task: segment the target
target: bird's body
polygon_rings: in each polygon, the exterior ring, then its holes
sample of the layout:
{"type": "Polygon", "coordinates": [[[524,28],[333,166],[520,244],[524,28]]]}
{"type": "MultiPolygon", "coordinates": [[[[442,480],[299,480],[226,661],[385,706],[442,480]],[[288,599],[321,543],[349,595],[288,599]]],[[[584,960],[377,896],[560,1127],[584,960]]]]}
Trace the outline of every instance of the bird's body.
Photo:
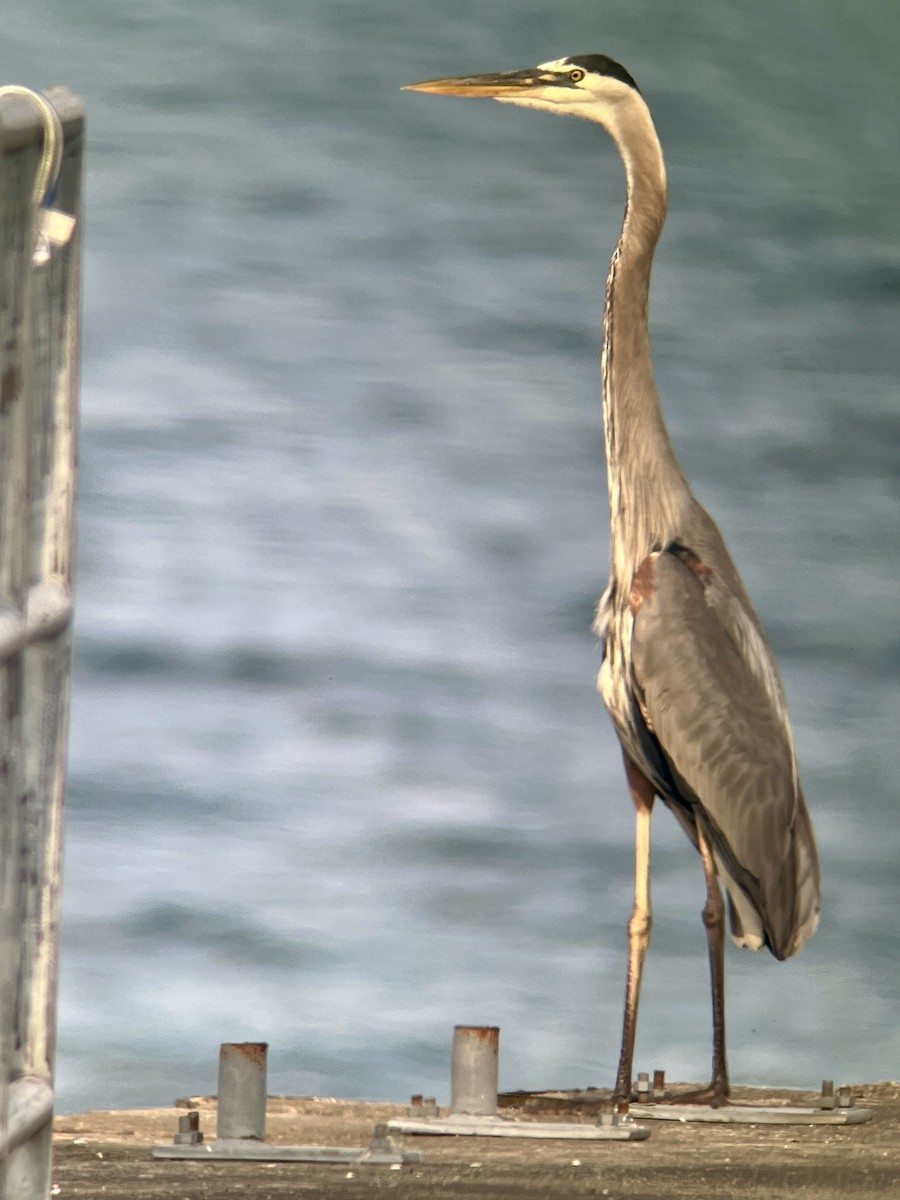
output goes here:
{"type": "Polygon", "coordinates": [[[648,325],[649,283],[654,252],[667,214],[667,185],[663,157],[649,111],[627,70],[603,55],[559,59],[528,71],[436,81],[414,86],[418,90],[493,97],[501,101],[594,120],[611,134],[624,161],[627,184],[626,216],[607,279],[602,358],[603,409],[611,522],[611,576],[594,624],[605,646],[598,685],[622,745],[627,778],[637,813],[635,908],[629,925],[629,972],[616,1094],[625,1099],[630,1092],[640,979],[650,932],[649,821],[656,795],[671,809],[702,856],[708,891],[704,919],[709,939],[714,1021],[713,1078],[704,1098],[721,1104],[728,1094],[724,1025],[724,909],[717,879],[726,886],[734,941],[753,950],[767,946],[779,960],[796,953],[815,931],[819,909],[819,867],[812,827],[799,783],[792,732],[776,663],[762,626],[716,524],[694,498],[672,449],[655,386],[648,325]]]}

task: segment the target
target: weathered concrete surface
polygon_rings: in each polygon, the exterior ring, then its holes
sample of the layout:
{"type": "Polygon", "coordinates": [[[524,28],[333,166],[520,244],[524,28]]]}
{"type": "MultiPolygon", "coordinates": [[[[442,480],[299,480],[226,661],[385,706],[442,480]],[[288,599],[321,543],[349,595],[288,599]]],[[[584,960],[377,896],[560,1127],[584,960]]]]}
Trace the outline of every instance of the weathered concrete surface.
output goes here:
{"type": "MultiPolygon", "coordinates": [[[[171,1141],[183,1108],[88,1113],[56,1118],[54,1178],[60,1200],[171,1200],[276,1200],[305,1196],[330,1200],[388,1194],[396,1200],[462,1200],[476,1198],[552,1200],[586,1196],[623,1200],[869,1200],[900,1197],[900,1083],[855,1086],[857,1102],[875,1110],[868,1125],[844,1127],[773,1127],[655,1124],[649,1141],[614,1143],[518,1142],[505,1139],[406,1137],[407,1146],[426,1152],[426,1161],[398,1168],[307,1164],[199,1163],[156,1161],[150,1158],[150,1145],[171,1141]]],[[[375,1124],[405,1111],[401,1106],[305,1098],[273,1098],[269,1100],[268,1140],[293,1144],[367,1145],[375,1124]]],[[[214,1103],[201,1102],[201,1126],[210,1138],[215,1135],[214,1103]]],[[[787,1093],[737,1093],[757,1103],[787,1097],[787,1093]]],[[[814,1103],[813,1093],[790,1093],[793,1103],[814,1103]]]]}

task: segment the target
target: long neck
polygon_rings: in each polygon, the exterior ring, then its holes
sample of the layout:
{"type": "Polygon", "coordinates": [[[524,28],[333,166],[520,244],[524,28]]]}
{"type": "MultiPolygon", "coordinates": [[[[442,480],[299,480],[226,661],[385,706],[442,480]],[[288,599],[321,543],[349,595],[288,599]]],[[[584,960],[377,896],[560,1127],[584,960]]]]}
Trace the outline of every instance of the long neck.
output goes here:
{"type": "Polygon", "coordinates": [[[628,103],[620,106],[608,128],[617,145],[625,165],[627,188],[625,219],[607,278],[602,364],[603,398],[614,576],[626,584],[647,553],[672,541],[692,497],[671,446],[654,379],[648,323],[649,289],[653,256],[667,212],[667,180],[660,146],[648,109],[637,93],[628,103]]]}

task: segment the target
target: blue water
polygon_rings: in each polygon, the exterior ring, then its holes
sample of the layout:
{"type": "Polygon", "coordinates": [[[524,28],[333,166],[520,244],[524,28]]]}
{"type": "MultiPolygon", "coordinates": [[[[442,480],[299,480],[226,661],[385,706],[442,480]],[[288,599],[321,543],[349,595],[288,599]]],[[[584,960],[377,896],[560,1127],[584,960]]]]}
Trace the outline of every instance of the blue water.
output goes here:
{"type": "MultiPolygon", "coordinates": [[[[722,525],[779,652],[822,855],[825,893],[821,932],[796,961],[729,952],[730,1051],[735,1080],[803,1085],[898,1076],[898,622],[900,194],[900,32],[894,0],[672,6],[665,0],[582,3],[369,0],[11,3],[4,15],[4,82],[66,83],[86,99],[90,126],[78,604],[59,1042],[60,1108],[158,1103],[213,1088],[220,1040],[269,1039],[271,1090],[374,1098],[447,1093],[451,1025],[469,1021],[502,1026],[501,1087],[608,1084],[617,1053],[632,862],[632,819],[617,748],[593,685],[600,653],[589,631],[608,556],[598,373],[601,286],[623,208],[622,168],[600,130],[502,106],[402,94],[400,84],[436,75],[527,66],[566,53],[607,52],[627,63],[652,106],[668,160],[672,208],[655,269],[652,319],[658,378],[676,448],[698,495],[722,525]]],[[[638,1067],[701,1079],[710,1059],[701,873],[696,856],[664,810],[654,827],[655,924],[639,1038],[638,1067]]]]}

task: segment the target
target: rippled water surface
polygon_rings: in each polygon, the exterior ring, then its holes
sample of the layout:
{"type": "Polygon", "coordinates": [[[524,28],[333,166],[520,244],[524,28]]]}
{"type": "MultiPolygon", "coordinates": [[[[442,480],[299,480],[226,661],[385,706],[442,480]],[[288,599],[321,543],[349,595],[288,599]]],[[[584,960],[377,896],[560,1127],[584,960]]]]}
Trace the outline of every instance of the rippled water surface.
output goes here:
{"type": "MultiPolygon", "coordinates": [[[[822,930],[797,961],[729,953],[732,1068],[741,1083],[898,1077],[898,515],[900,239],[898,133],[900,32],[893,0],[671,6],[664,0],[583,3],[368,0],[13,3],[3,25],[7,81],[67,84],[86,98],[90,124],[78,616],[58,1075],[63,1108],[155,1103],[213,1089],[219,1041],[269,1039],[272,1091],[400,1098],[416,1090],[447,1098],[449,1030],[455,1021],[501,1025],[503,1087],[605,1085],[615,1069],[631,883],[632,819],[616,746],[593,685],[600,654],[589,630],[608,556],[598,370],[601,286],[624,201],[621,165],[599,129],[497,105],[401,94],[400,84],[437,75],[528,66],[567,53],[607,52],[627,63],[653,108],[668,161],[672,209],[655,268],[652,318],[658,377],[675,445],[698,495],[723,526],[780,654],[826,881],[822,930]]],[[[655,821],[655,924],[638,1049],[640,1067],[700,1078],[708,1066],[709,1034],[700,864],[668,813],[655,821]]]]}

